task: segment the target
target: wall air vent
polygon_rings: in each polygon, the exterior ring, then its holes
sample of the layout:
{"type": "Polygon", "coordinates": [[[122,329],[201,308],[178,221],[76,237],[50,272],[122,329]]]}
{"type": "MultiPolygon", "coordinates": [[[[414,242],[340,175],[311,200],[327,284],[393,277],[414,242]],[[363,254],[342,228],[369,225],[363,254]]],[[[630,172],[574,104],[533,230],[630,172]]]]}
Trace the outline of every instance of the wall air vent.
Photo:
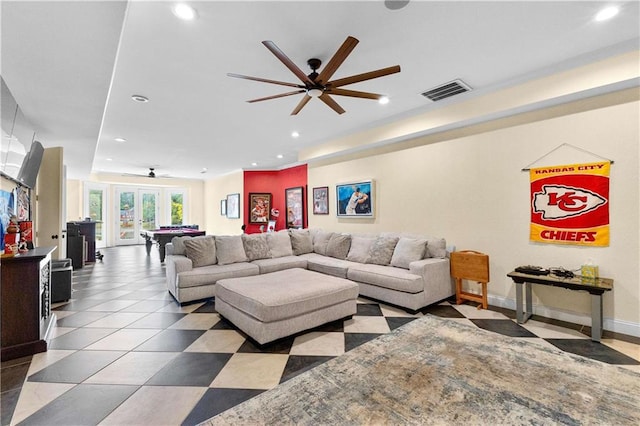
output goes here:
{"type": "Polygon", "coordinates": [[[433,88],[422,93],[422,95],[431,100],[435,102],[452,96],[472,90],[470,86],[465,83],[461,80],[457,79],[457,80],[452,81],[433,88]]]}

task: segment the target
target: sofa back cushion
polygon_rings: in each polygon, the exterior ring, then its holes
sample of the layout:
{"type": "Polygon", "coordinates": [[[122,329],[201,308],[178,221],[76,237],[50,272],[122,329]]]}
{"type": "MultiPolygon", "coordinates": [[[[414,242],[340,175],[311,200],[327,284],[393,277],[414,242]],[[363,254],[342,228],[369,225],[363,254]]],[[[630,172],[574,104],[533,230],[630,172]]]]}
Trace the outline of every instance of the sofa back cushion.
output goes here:
{"type": "Polygon", "coordinates": [[[308,229],[298,230],[294,229],[290,229],[289,232],[293,254],[294,255],[300,255],[314,252],[313,251],[313,242],[311,234],[308,229]]]}
{"type": "Polygon", "coordinates": [[[401,237],[398,241],[393,253],[390,264],[395,267],[409,269],[409,263],[423,259],[427,245],[427,239],[418,239],[401,237]]]}
{"type": "Polygon", "coordinates": [[[371,247],[369,254],[369,258],[367,261],[367,263],[382,265],[389,265],[391,261],[395,247],[399,240],[399,238],[395,237],[385,237],[379,236],[375,241],[371,247]]]}
{"type": "Polygon", "coordinates": [[[173,247],[173,251],[172,254],[177,255],[186,255],[185,249],[184,240],[192,237],[180,236],[176,236],[172,238],[171,242],[173,247]]]}
{"type": "Polygon", "coordinates": [[[326,255],[328,242],[333,234],[333,232],[326,232],[320,231],[316,233],[313,242],[313,250],[314,252],[322,255],[326,255]]]}
{"type": "Polygon", "coordinates": [[[197,237],[191,237],[185,238],[182,242],[184,246],[185,254],[192,262],[194,268],[204,266],[216,264],[217,260],[216,253],[216,246],[214,236],[199,236],[197,237]]]}
{"type": "Polygon", "coordinates": [[[429,238],[427,244],[426,257],[439,258],[447,258],[446,240],[443,238],[429,238]]]}
{"type": "Polygon", "coordinates": [[[276,232],[268,233],[266,237],[267,237],[267,241],[271,254],[271,258],[277,258],[286,256],[290,256],[293,254],[291,242],[288,231],[286,230],[276,232]]]}
{"type": "Polygon", "coordinates": [[[242,262],[246,262],[248,259],[245,252],[242,240],[240,235],[235,236],[215,236],[215,242],[217,259],[219,264],[223,265],[242,262]]]}
{"type": "Polygon", "coordinates": [[[261,234],[243,234],[241,237],[246,255],[249,261],[261,259],[270,258],[271,254],[267,241],[266,234],[259,233],[261,234]]]}
{"type": "Polygon", "coordinates": [[[344,260],[348,255],[351,244],[351,236],[348,234],[344,234],[334,233],[330,238],[327,244],[326,251],[326,255],[335,258],[344,260]]]}
{"type": "Polygon", "coordinates": [[[368,263],[370,255],[371,248],[376,241],[376,237],[369,237],[354,235],[352,235],[351,239],[351,243],[350,248],[346,260],[361,263],[368,263]]]}

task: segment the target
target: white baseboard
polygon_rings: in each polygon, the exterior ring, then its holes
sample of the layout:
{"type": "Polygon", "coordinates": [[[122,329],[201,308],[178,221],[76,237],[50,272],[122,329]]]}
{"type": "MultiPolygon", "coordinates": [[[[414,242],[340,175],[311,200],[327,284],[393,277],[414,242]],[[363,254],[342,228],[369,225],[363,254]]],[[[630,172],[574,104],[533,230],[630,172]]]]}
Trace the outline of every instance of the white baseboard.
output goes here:
{"type": "MultiPolygon", "coordinates": [[[[591,326],[591,316],[587,314],[543,306],[533,304],[533,314],[576,324],[591,326]]],[[[636,323],[604,317],[603,322],[603,328],[606,330],[631,336],[640,337],[640,324],[636,323]]],[[[488,304],[514,310],[516,306],[515,300],[496,296],[488,295],[488,304]]]]}

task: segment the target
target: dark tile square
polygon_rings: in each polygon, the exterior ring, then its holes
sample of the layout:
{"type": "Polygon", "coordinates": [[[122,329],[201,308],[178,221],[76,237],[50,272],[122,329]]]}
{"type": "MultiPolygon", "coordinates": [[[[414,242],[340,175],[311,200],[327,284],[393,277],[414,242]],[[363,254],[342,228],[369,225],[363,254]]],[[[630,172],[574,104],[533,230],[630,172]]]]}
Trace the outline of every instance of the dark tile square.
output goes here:
{"type": "Polygon", "coordinates": [[[281,378],[280,383],[282,383],[304,372],[316,367],[333,358],[332,356],[306,356],[290,355],[281,378]]]}
{"type": "Polygon", "coordinates": [[[82,382],[125,354],[127,352],[119,351],[78,351],[29,376],[28,381],[37,382],[79,383],[82,382]]]}
{"type": "Polygon", "coordinates": [[[402,326],[417,319],[418,318],[412,317],[386,317],[386,320],[389,326],[390,330],[393,330],[402,326]]]}
{"type": "Polygon", "coordinates": [[[201,306],[197,309],[192,312],[194,313],[218,313],[215,309],[215,299],[211,299],[209,300],[208,300],[201,306]]]}
{"type": "Polygon", "coordinates": [[[356,316],[383,316],[383,314],[379,304],[367,304],[357,303],[357,311],[356,316]]]}
{"type": "Polygon", "coordinates": [[[264,392],[265,390],[243,389],[212,388],[214,389],[208,389],[181,425],[197,425],[212,417],[264,392]]]}
{"type": "MultiPolygon", "coordinates": [[[[232,323],[225,318],[224,317],[220,317],[220,321],[219,321],[211,327],[211,330],[234,330],[239,331],[239,329],[232,323]]],[[[204,312],[199,312],[202,313],[204,312]]]]}
{"type": "Polygon", "coordinates": [[[5,392],[12,390],[21,388],[30,366],[30,362],[23,362],[8,366],[2,365],[0,376],[0,391],[4,397],[5,392]]]}
{"type": "Polygon", "coordinates": [[[20,394],[22,388],[17,388],[2,393],[0,400],[0,424],[5,425],[9,425],[13,416],[20,394]]]}
{"type": "Polygon", "coordinates": [[[134,349],[134,351],[155,351],[176,352],[180,352],[184,350],[202,335],[206,332],[203,330],[177,330],[167,329],[157,334],[134,349]]]}
{"type": "Polygon", "coordinates": [[[431,305],[419,310],[424,314],[431,314],[439,317],[448,318],[464,318],[466,317],[452,306],[448,305],[431,305]]]}
{"type": "Polygon", "coordinates": [[[53,339],[49,342],[48,347],[50,349],[82,349],[117,331],[117,329],[97,328],[77,328],[77,329],[53,339]]]}
{"type": "Polygon", "coordinates": [[[88,309],[99,304],[104,303],[104,300],[98,299],[84,299],[80,300],[73,300],[66,304],[58,307],[52,310],[71,311],[83,311],[88,309]]]}
{"type": "Polygon", "coordinates": [[[288,354],[290,351],[296,336],[289,336],[263,345],[259,345],[251,339],[247,339],[236,352],[240,353],[261,353],[284,354],[288,354]]]}
{"type": "Polygon", "coordinates": [[[511,337],[537,337],[536,335],[515,322],[508,319],[470,319],[470,321],[480,328],[511,337]]]}
{"type": "Polygon", "coordinates": [[[115,299],[139,300],[145,300],[157,296],[164,292],[162,291],[139,290],[137,290],[115,299]]]}
{"type": "Polygon", "coordinates": [[[579,355],[592,359],[611,364],[632,365],[640,365],[640,362],[599,342],[595,342],[589,339],[544,339],[564,351],[579,355]]]}
{"type": "Polygon", "coordinates": [[[99,312],[85,311],[83,312],[78,312],[74,314],[58,319],[56,323],[58,327],[71,327],[73,328],[82,327],[106,316],[110,314],[110,312],[99,312]]]}
{"type": "Polygon", "coordinates": [[[142,318],[128,325],[126,328],[150,328],[154,329],[163,328],[168,328],[188,314],[176,313],[150,313],[142,318]]]}
{"type": "Polygon", "coordinates": [[[134,393],[139,386],[105,385],[81,384],[71,389],[24,420],[20,425],[96,425],[134,393]]]}
{"type": "Polygon", "coordinates": [[[319,326],[314,328],[308,331],[321,332],[343,332],[344,330],[344,320],[340,319],[340,320],[333,321],[319,326]]]}
{"type": "Polygon", "coordinates": [[[345,345],[345,351],[349,351],[365,343],[378,337],[383,334],[365,333],[344,333],[345,345]]]}
{"type": "Polygon", "coordinates": [[[193,386],[208,387],[233,354],[184,352],[180,354],[170,362],[144,384],[147,385],[180,386],[193,386]]]}

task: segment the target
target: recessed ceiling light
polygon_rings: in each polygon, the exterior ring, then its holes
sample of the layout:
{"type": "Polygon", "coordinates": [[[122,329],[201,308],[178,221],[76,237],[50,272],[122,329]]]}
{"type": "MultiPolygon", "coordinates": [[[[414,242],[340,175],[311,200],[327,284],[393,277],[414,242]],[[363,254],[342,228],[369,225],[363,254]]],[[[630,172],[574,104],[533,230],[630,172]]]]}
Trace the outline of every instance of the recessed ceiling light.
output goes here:
{"type": "Polygon", "coordinates": [[[389,103],[389,98],[385,96],[383,96],[378,99],[379,104],[384,105],[389,103]]]}
{"type": "Polygon", "coordinates": [[[134,101],[142,103],[145,103],[149,101],[150,100],[146,97],[142,95],[132,95],[131,97],[134,101]]]}
{"type": "Polygon", "coordinates": [[[618,14],[619,12],[619,8],[615,6],[610,6],[601,10],[596,14],[595,19],[597,21],[604,21],[612,18],[618,14]]]}
{"type": "Polygon", "coordinates": [[[282,154],[278,154],[277,157],[278,159],[282,159],[283,157],[283,155],[282,154]]]}
{"type": "Polygon", "coordinates": [[[297,131],[293,131],[291,134],[292,137],[295,138],[299,137],[299,133],[297,131]]]}
{"type": "Polygon", "coordinates": [[[197,16],[195,9],[184,3],[177,3],[173,8],[173,13],[179,18],[185,20],[194,20],[197,16]]]}
{"type": "Polygon", "coordinates": [[[118,142],[122,142],[120,143],[126,142],[126,139],[124,138],[119,137],[114,139],[114,140],[118,142]]]}
{"type": "Polygon", "coordinates": [[[255,162],[251,163],[251,166],[257,166],[257,164],[258,163],[255,162]]]}

